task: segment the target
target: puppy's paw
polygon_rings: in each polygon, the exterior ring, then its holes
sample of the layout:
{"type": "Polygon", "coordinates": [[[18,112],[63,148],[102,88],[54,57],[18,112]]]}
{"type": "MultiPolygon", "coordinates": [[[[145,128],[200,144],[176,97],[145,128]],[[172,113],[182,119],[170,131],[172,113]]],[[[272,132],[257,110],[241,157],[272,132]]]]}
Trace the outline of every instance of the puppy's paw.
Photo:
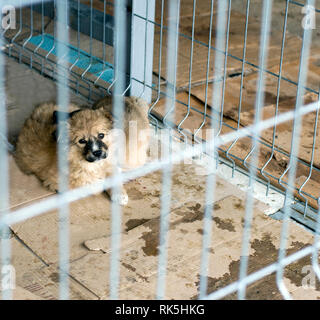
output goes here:
{"type": "Polygon", "coordinates": [[[58,184],[48,180],[43,180],[45,181],[42,181],[44,187],[45,187],[50,191],[56,193],[58,193],[58,184]]]}
{"type": "Polygon", "coordinates": [[[116,194],[111,193],[111,197],[110,195],[112,201],[119,204],[123,206],[127,205],[129,200],[128,196],[125,190],[123,190],[119,193],[114,193],[116,194]]]}

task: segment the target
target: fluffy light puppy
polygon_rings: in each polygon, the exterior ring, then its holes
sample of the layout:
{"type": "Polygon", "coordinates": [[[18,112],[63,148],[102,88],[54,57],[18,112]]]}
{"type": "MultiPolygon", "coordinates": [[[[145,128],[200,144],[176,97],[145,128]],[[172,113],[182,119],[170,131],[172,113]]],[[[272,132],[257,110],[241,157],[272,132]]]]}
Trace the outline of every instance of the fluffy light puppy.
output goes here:
{"type": "MultiPolygon", "coordinates": [[[[83,186],[105,178],[113,173],[115,157],[119,147],[119,132],[115,133],[113,129],[113,115],[108,111],[110,103],[106,104],[104,99],[96,104],[94,109],[80,109],[77,105],[70,104],[67,118],[69,134],[69,151],[68,155],[69,169],[69,187],[74,188],[83,186]]],[[[55,103],[51,102],[37,106],[30,117],[26,121],[17,140],[15,158],[21,170],[28,174],[35,174],[43,183],[46,187],[53,191],[58,191],[57,144],[57,140],[64,138],[57,134],[57,113],[58,107],[55,103]]],[[[134,152],[140,152],[139,156],[131,154],[129,133],[130,121],[142,129],[141,123],[146,124],[148,105],[144,100],[131,97],[125,99],[126,110],[129,114],[125,116],[124,127],[124,140],[125,150],[129,150],[120,165],[127,170],[144,164],[147,158],[146,154],[148,146],[149,128],[148,124],[141,143],[137,143],[140,147],[134,152]]],[[[120,193],[114,195],[108,192],[112,200],[124,205],[128,203],[128,197],[124,187],[120,193]]]]}
{"type": "MultiPolygon", "coordinates": [[[[120,161],[122,170],[133,169],[143,165],[147,160],[147,152],[149,147],[150,137],[150,126],[148,118],[148,113],[149,105],[144,99],[136,97],[123,97],[123,102],[124,111],[123,118],[123,136],[121,137],[124,141],[125,150],[123,156],[120,161]]],[[[112,96],[106,96],[95,103],[92,108],[94,110],[98,110],[103,109],[106,117],[116,120],[112,110],[112,96]]]]}

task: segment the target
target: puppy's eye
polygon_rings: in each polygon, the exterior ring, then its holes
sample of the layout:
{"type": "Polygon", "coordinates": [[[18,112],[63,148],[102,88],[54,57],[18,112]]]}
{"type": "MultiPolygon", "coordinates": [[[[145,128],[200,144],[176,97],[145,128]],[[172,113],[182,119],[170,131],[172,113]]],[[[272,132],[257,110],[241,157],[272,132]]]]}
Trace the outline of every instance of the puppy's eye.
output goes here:
{"type": "Polygon", "coordinates": [[[78,142],[81,144],[86,144],[87,141],[86,140],[82,138],[82,140],[81,138],[78,142]]]}
{"type": "Polygon", "coordinates": [[[104,134],[103,133],[99,133],[98,136],[99,139],[103,139],[104,138],[104,134]]]}

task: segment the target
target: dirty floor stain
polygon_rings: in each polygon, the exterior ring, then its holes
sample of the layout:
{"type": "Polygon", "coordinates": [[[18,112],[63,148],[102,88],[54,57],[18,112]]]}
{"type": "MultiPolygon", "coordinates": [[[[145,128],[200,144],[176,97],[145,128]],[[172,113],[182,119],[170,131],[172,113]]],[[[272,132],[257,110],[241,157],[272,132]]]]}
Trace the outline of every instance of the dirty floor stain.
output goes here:
{"type": "MultiPolygon", "coordinates": [[[[256,239],[251,242],[251,247],[255,250],[254,254],[249,256],[248,274],[256,271],[276,261],[278,256],[278,250],[273,243],[270,233],[265,233],[261,240],[256,239]]],[[[247,287],[246,295],[246,299],[257,299],[261,300],[270,299],[278,300],[283,298],[277,287],[275,274],[271,274],[252,284],[247,287]]],[[[208,277],[208,281],[207,294],[208,294],[228,285],[229,284],[238,280],[239,274],[240,260],[235,260],[230,263],[229,268],[229,273],[225,273],[222,277],[216,278],[208,277]]],[[[302,286],[302,280],[305,275],[302,271],[303,266],[311,264],[310,257],[306,257],[292,264],[285,268],[284,276],[297,286],[302,286]]],[[[291,248],[287,250],[287,256],[305,247],[306,244],[299,242],[293,242],[291,248]]],[[[225,297],[226,300],[233,299],[237,299],[237,293],[233,293],[225,297]]],[[[195,284],[199,287],[201,281],[197,281],[195,284]]],[[[193,296],[192,299],[197,299],[199,296],[193,296]]],[[[317,290],[320,289],[318,281],[317,286],[317,290]]],[[[200,275],[198,275],[198,279],[200,279],[200,275]]]]}
{"type": "Polygon", "coordinates": [[[127,233],[128,231],[133,229],[149,221],[151,219],[131,219],[126,222],[126,229],[127,233]]]}
{"type": "Polygon", "coordinates": [[[140,200],[144,198],[145,196],[142,192],[134,188],[131,188],[127,190],[126,189],[129,199],[134,200],[140,200]]]}
{"type": "Polygon", "coordinates": [[[214,217],[213,220],[216,224],[218,228],[232,232],[236,232],[235,227],[233,224],[233,220],[231,219],[222,219],[218,217],[214,217]]]}

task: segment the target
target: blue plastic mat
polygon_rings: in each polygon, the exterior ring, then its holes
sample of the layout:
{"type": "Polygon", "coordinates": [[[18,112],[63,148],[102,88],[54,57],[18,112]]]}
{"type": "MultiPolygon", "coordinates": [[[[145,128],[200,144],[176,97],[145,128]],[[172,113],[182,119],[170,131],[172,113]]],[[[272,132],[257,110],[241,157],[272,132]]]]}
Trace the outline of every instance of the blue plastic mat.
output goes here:
{"type": "MultiPolygon", "coordinates": [[[[91,65],[87,72],[92,74],[109,83],[112,83],[114,76],[114,72],[113,67],[111,64],[93,56],[90,59],[90,55],[86,52],[75,47],[69,44],[67,45],[63,44],[69,49],[68,55],[64,56],[63,60],[85,71],[91,63],[91,65]]],[[[51,53],[52,55],[57,56],[57,45],[58,41],[48,34],[42,34],[44,35],[33,36],[28,42],[46,51],[51,53]]]]}

